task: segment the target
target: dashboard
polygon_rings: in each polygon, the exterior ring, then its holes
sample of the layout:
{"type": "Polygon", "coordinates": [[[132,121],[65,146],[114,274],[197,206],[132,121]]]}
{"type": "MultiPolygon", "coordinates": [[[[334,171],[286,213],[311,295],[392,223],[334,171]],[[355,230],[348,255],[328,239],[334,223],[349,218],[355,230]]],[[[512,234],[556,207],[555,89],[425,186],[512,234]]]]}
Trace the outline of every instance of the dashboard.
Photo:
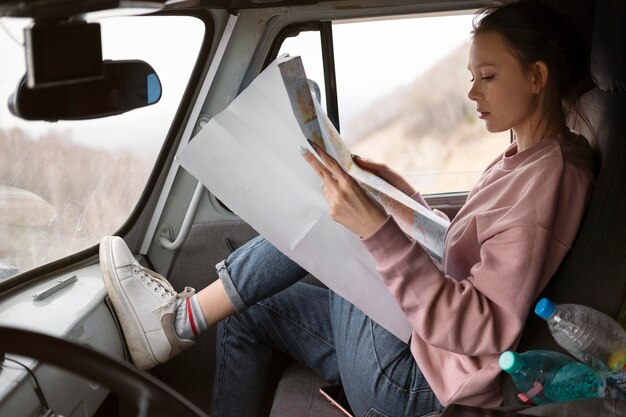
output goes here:
{"type": "MultiPolygon", "coordinates": [[[[126,356],[119,328],[106,302],[106,291],[98,264],[78,269],[24,290],[0,304],[0,325],[34,331],[74,342],[119,360],[125,360],[126,356]]],[[[59,414],[68,417],[89,417],[93,415],[109,393],[108,388],[53,366],[40,363],[30,358],[7,354],[0,369],[0,416],[24,417],[59,414]],[[54,412],[43,413],[46,404],[54,412]],[[37,386],[42,387],[40,396],[35,390],[37,386]]]]}

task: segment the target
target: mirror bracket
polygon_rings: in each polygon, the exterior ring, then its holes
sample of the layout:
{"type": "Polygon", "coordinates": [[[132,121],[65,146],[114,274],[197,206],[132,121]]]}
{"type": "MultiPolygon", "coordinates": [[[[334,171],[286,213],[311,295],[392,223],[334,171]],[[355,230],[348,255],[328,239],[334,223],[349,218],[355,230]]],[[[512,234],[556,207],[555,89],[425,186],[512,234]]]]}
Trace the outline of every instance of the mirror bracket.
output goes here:
{"type": "Polygon", "coordinates": [[[100,24],[73,20],[47,20],[39,19],[31,26],[24,29],[24,39],[25,43],[27,84],[29,88],[46,87],[102,78],[103,74],[101,37],[100,24]]]}

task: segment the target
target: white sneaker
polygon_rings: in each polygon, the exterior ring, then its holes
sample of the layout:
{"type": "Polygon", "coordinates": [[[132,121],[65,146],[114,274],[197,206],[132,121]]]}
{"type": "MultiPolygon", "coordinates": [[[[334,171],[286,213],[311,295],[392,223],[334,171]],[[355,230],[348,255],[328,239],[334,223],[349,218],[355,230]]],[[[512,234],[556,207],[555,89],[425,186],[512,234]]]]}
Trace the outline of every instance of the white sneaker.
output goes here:
{"type": "Polygon", "coordinates": [[[146,370],[167,361],[195,343],[191,340],[179,338],[174,327],[175,311],[182,301],[195,293],[194,289],[187,287],[184,292],[177,294],[169,282],[162,276],[141,266],[136,260],[123,240],[116,236],[107,236],[100,241],[100,263],[107,291],[118,316],[132,359],[137,367],[146,370]]]}

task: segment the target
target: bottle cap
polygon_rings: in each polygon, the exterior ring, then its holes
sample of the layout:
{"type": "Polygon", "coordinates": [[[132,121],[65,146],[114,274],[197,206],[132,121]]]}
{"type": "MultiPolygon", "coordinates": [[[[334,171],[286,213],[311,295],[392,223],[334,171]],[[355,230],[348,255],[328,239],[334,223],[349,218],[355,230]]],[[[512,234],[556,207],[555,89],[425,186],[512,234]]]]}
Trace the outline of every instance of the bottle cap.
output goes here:
{"type": "Polygon", "coordinates": [[[506,351],[500,355],[499,362],[500,367],[506,372],[510,374],[516,373],[522,367],[523,363],[521,356],[517,353],[509,351],[506,351]]]}
{"type": "Polygon", "coordinates": [[[556,308],[556,304],[552,301],[546,298],[543,298],[536,304],[534,312],[542,319],[547,320],[551,317],[554,312],[556,308]]]}

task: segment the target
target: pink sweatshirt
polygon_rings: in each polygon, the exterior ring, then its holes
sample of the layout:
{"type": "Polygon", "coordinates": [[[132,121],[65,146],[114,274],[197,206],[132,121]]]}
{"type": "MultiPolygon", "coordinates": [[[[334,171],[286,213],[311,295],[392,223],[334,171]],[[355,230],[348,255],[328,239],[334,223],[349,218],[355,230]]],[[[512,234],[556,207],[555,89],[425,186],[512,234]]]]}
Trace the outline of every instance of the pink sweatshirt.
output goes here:
{"type": "Polygon", "coordinates": [[[515,142],[487,168],[471,191],[465,204],[451,223],[446,235],[443,268],[429,257],[419,244],[403,233],[391,216],[374,234],[362,240],[376,260],[378,271],[412,325],[411,351],[426,379],[442,404],[459,403],[482,406],[498,406],[502,403],[501,372],[497,362],[501,352],[516,348],[532,304],[554,273],[574,240],[593,182],[593,166],[589,146],[584,138],[569,132],[542,140],[519,154],[515,142]]]}

